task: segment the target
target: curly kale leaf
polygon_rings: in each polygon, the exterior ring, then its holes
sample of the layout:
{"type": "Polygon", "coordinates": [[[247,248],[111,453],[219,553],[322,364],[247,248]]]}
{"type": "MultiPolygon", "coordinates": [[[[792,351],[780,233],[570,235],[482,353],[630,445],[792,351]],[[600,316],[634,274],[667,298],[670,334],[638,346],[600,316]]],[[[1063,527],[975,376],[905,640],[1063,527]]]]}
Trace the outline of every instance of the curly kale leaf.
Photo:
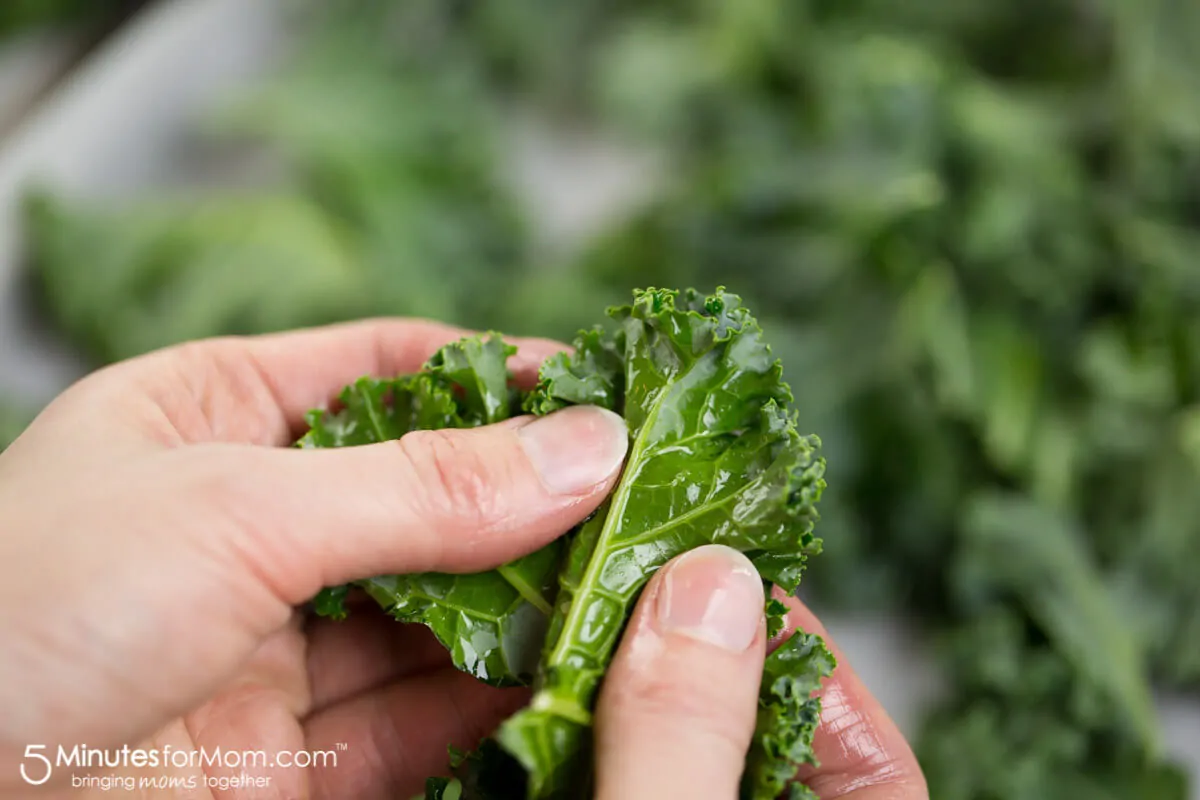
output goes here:
{"type": "Polygon", "coordinates": [[[784,630],[786,623],[786,616],[789,610],[787,605],[780,601],[769,596],[771,584],[764,581],[764,590],[769,595],[764,610],[767,628],[766,633],[769,640],[773,639],[784,630]]]}
{"type": "Polygon", "coordinates": [[[505,362],[516,350],[495,335],[485,338],[467,339],[444,346],[430,358],[423,372],[393,379],[362,378],[339,394],[339,411],[311,411],[308,416],[309,430],[297,443],[299,447],[339,447],[375,443],[399,438],[409,431],[472,427],[501,421],[510,417],[515,407],[505,362]]]}
{"type": "Polygon", "coordinates": [[[522,800],[525,796],[525,775],[519,764],[500,748],[494,740],[488,739],[483,742],[477,751],[468,754],[450,747],[450,767],[455,776],[429,778],[426,783],[424,800],[522,800]]]}
{"type": "Polygon", "coordinates": [[[820,688],[821,681],[832,674],[837,662],[819,636],[796,631],[766,659],[760,693],[757,723],[741,787],[741,797],[745,800],[774,800],[791,784],[791,800],[816,800],[816,796],[806,787],[793,781],[800,766],[817,764],[813,749],[813,739],[820,719],[821,699],[812,695],[820,688]]]}
{"type": "Polygon", "coordinates": [[[543,369],[541,383],[526,407],[544,411],[624,388],[623,402],[617,404],[629,427],[631,444],[624,474],[607,503],[573,536],[559,579],[560,589],[539,671],[534,702],[502,725],[497,739],[528,770],[530,798],[573,796],[586,784],[589,733],[597,690],[637,596],[652,574],[678,554],[707,543],[721,543],[748,553],[766,579],[794,591],[807,556],[819,548],[811,530],[817,517],[815,506],[824,485],[818,439],[799,435],[787,407],[793,398],[756,322],[737,297],[719,290],[713,295],[652,289],[636,292],[633,305],[609,310],[621,327],[615,338],[585,333],[574,354],[555,357],[543,369]],[[622,354],[623,376],[610,371],[594,381],[593,365],[611,366],[608,352],[622,354]]]}
{"type": "MultiPolygon", "coordinates": [[[[499,569],[472,575],[423,574],[382,576],[354,583],[399,620],[427,624],[449,650],[457,667],[498,685],[537,679],[534,704],[512,718],[476,754],[452,757],[453,778],[430,778],[425,797],[441,800],[566,797],[586,794],[590,782],[589,739],[595,693],[643,585],[669,559],[702,544],[723,543],[748,554],[767,585],[795,590],[808,556],[821,548],[812,531],[824,482],[818,439],[799,435],[788,407],[793,399],[758,325],[735,295],[649,290],[636,293],[633,305],[609,310],[620,326],[613,333],[597,328],[580,333],[573,352],[552,357],[542,367],[538,386],[525,397],[511,387],[505,361],[512,352],[498,338],[465,340],[437,352],[419,374],[388,380],[363,379],[346,389],[336,412],[313,412],[302,447],[350,446],[389,440],[422,428],[471,427],[501,421],[522,408],[540,416],[574,404],[596,404],[624,414],[631,436],[630,458],[612,496],[581,526],[553,544],[499,569]]],[[[760,701],[759,723],[741,793],[748,800],[772,799],[790,783],[801,765],[815,763],[811,746],[821,702],[811,696],[835,663],[819,638],[797,632],[767,658],[760,701]]],[[[343,616],[349,587],[331,587],[314,600],[318,614],[343,616]]],[[[772,637],[782,631],[786,605],[772,599],[764,608],[772,637]]]]}
{"type": "Polygon", "coordinates": [[[525,401],[525,411],[539,415],[545,415],[570,405],[595,405],[620,412],[624,397],[624,339],[620,333],[613,335],[600,328],[580,332],[576,340],[573,354],[562,353],[549,359],[541,366],[538,387],[525,401]]]}
{"type": "MultiPolygon", "coordinates": [[[[819,636],[796,630],[767,657],[763,672],[755,732],[747,759],[739,795],[742,800],[774,800],[787,790],[789,800],[817,800],[810,789],[795,780],[798,770],[805,765],[818,765],[812,745],[822,709],[820,696],[814,696],[823,679],[832,674],[837,662],[819,636]]],[[[494,739],[486,739],[475,753],[466,754],[451,748],[451,767],[454,777],[429,778],[423,800],[525,800],[528,782],[527,775],[518,761],[502,749],[494,739]]],[[[766,605],[768,635],[773,638],[782,629],[788,606],[772,598],[766,605]]]]}
{"type": "MultiPolygon", "coordinates": [[[[380,576],[354,583],[399,621],[427,625],[449,651],[456,666],[482,680],[501,685],[530,682],[551,609],[561,545],[557,542],[492,571],[466,575],[431,573],[380,576]]],[[[388,380],[364,378],[342,391],[339,411],[315,411],[309,415],[310,430],[297,444],[301,447],[340,447],[367,444],[396,439],[413,430],[474,427],[508,419],[520,406],[520,395],[510,387],[506,361],[516,351],[496,336],[463,340],[444,347],[432,356],[421,373],[388,380]]],[[[345,616],[348,586],[326,588],[313,602],[316,613],[337,618],[345,616]]]]}

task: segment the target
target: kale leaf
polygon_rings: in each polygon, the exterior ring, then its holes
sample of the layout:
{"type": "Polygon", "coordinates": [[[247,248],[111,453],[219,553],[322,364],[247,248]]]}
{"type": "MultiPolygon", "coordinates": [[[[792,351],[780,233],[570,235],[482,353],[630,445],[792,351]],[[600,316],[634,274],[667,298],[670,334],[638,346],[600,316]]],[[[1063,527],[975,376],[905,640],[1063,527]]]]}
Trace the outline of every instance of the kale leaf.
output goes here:
{"type": "Polygon", "coordinates": [[[812,532],[816,502],[824,486],[817,438],[800,436],[788,408],[792,396],[757,324],[735,295],[648,290],[636,292],[633,305],[610,310],[620,326],[611,345],[589,333],[575,353],[551,358],[529,406],[546,409],[604,389],[607,379],[588,392],[580,378],[603,354],[623,350],[625,392],[618,407],[630,430],[631,446],[624,473],[607,502],[573,537],[559,579],[560,588],[531,706],[503,724],[497,738],[529,771],[530,798],[570,796],[586,786],[589,731],[597,689],[637,596],[649,577],[675,555],[714,541],[747,552],[764,577],[790,591],[796,588],[807,555],[820,551],[812,532]]]}
{"type": "MultiPolygon", "coordinates": [[[[758,325],[735,294],[649,289],[635,292],[633,304],[609,309],[617,329],[582,331],[572,352],[551,357],[541,368],[537,386],[527,394],[512,388],[505,362],[513,351],[497,337],[465,340],[438,350],[419,374],[387,380],[365,378],[343,391],[338,411],[313,411],[300,447],[336,447],[385,441],[422,428],[473,427],[504,420],[522,408],[541,415],[575,404],[597,404],[623,414],[631,435],[630,453],[622,475],[609,498],[587,521],[546,547],[498,569],[471,575],[424,574],[383,576],[354,582],[398,620],[423,623],[433,630],[458,667],[485,681],[501,684],[534,681],[533,703],[508,720],[476,755],[453,757],[454,778],[430,779],[427,798],[497,798],[513,796],[510,775],[518,774],[530,800],[585,795],[591,782],[590,726],[598,688],[641,590],[653,574],[675,556],[707,543],[722,543],[748,554],[769,588],[797,589],[807,558],[821,550],[813,531],[825,474],[817,437],[798,434],[790,391],[758,325]]],[[[796,632],[767,658],[760,700],[759,723],[741,793],[749,800],[774,798],[813,757],[812,742],[821,702],[812,696],[835,663],[819,637],[796,632]]],[[[313,601],[318,614],[344,616],[348,587],[330,587],[313,601]]],[[[784,604],[770,600],[765,609],[772,635],[780,630],[784,604]]]]}
{"type": "MultiPolygon", "coordinates": [[[[378,576],[355,583],[398,621],[426,624],[449,651],[456,666],[480,679],[498,685],[525,684],[531,680],[549,616],[562,543],[557,542],[493,571],[464,575],[432,573],[378,576]]],[[[495,335],[480,339],[468,339],[442,347],[418,374],[390,379],[363,378],[341,392],[338,411],[312,411],[309,415],[310,430],[296,443],[303,448],[354,446],[396,439],[413,430],[475,427],[501,421],[519,411],[520,397],[510,385],[506,361],[516,350],[495,335]]],[[[328,587],[313,601],[316,613],[337,618],[344,617],[347,587],[328,587]]]]}
{"type": "Polygon", "coordinates": [[[797,770],[802,764],[817,765],[812,747],[821,712],[821,699],[812,695],[820,688],[821,681],[832,674],[837,662],[818,636],[797,631],[767,657],[760,692],[758,717],[740,795],[744,798],[771,800],[781,795],[788,786],[792,786],[790,800],[817,800],[817,796],[806,787],[794,781],[797,770]]]}

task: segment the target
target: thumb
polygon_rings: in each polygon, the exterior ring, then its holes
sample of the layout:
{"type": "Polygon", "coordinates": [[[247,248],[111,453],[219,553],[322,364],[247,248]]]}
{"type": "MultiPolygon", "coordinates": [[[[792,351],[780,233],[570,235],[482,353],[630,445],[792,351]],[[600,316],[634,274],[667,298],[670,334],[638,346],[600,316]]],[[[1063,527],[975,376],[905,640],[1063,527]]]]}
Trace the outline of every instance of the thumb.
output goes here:
{"type": "Polygon", "coordinates": [[[301,603],[323,586],[379,574],[429,571],[470,572],[491,568],[535,550],[570,529],[598,506],[616,479],[627,448],[627,430],[622,417],[597,407],[579,406],[538,419],[528,417],[482,428],[414,431],[397,440],[363,446],[323,450],[292,450],[214,445],[225,506],[240,523],[233,528],[239,555],[289,603],[301,603]]]}
{"type": "Polygon", "coordinates": [[[708,545],[684,554],[667,565],[648,585],[608,674],[596,709],[597,800],[654,800],[665,797],[723,800],[737,796],[739,782],[755,725],[757,696],[765,654],[764,596],[761,579],[745,555],[724,546],[708,545]]]}

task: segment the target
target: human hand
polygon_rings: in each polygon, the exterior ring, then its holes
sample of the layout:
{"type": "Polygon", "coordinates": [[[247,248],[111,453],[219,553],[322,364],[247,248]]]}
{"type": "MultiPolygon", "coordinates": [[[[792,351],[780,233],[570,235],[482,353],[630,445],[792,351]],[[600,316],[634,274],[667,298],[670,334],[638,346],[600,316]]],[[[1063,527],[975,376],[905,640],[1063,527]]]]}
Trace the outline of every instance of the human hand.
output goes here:
{"type": "MultiPolygon", "coordinates": [[[[404,798],[445,767],[447,741],[468,747],[526,701],[523,691],[490,689],[457,670],[424,628],[399,625],[378,614],[308,624],[294,609],[323,587],[382,572],[478,572],[543,546],[592,511],[609,490],[625,454],[626,434],[618,417],[595,409],[575,409],[532,422],[527,418],[475,431],[416,432],[397,442],[340,450],[286,449],[303,427],[303,414],[363,374],[390,375],[415,371],[436,348],[464,332],[424,322],[370,322],[276,336],[208,341],[166,350],[99,371],[65,392],[0,459],[0,797],[81,797],[90,793],[72,786],[71,775],[175,778],[176,788],[130,792],[124,796],[223,798],[404,798]],[[307,769],[182,766],[55,769],[50,781],[35,790],[21,778],[20,765],[35,782],[47,772],[43,761],[25,756],[31,744],[54,760],[59,745],[175,752],[333,753],[337,761],[307,769]],[[245,772],[270,780],[266,786],[223,788],[220,782],[245,772]]],[[[539,362],[561,345],[518,339],[519,352],[511,363],[520,381],[532,382],[539,362]]]]}
{"type": "MultiPolygon", "coordinates": [[[[0,460],[0,635],[6,653],[0,673],[0,795],[30,797],[19,763],[40,779],[38,762],[22,758],[30,744],[120,748],[335,752],[337,766],[245,770],[271,780],[265,787],[205,786],[243,771],[193,765],[148,772],[196,782],[198,789],[141,790],[135,796],[241,798],[404,797],[444,767],[446,741],[466,747],[527,700],[522,690],[494,690],[453,669],[441,647],[423,630],[366,614],[306,626],[293,608],[324,586],[382,571],[467,571],[488,568],[536,548],[590,512],[607,493],[624,454],[625,434],[607,415],[577,409],[531,425],[527,419],[475,431],[423,433],[395,443],[338,451],[283,450],[302,427],[302,414],[360,375],[411,372],[436,348],[462,332],[433,324],[387,322],[262,338],[207,342],[150,355],[100,372],[66,392],[0,460]]],[[[765,647],[761,631],[735,656],[662,629],[641,609],[601,699],[598,735],[601,797],[672,797],[684,785],[686,797],[730,797],[753,724],[753,701],[765,647]]],[[[826,689],[826,723],[816,743],[824,765],[810,780],[829,799],[855,789],[889,791],[893,800],[923,797],[923,784],[908,747],[844,663],[826,689]]],[[[528,381],[555,343],[519,340],[518,377],[528,381]]],[[[673,566],[654,579],[640,608],[663,596],[664,574],[680,587],[696,582],[673,566]]],[[[83,796],[58,774],[33,796],[83,796]]],[[[75,774],[135,776],[148,770],[99,768],[75,774]]],[[[759,631],[763,599],[759,588],[750,625],[759,631]]],[[[816,623],[799,607],[792,616],[810,631],[816,623]]],[[[726,616],[737,607],[727,593],[726,616]]]]}
{"type": "MultiPolygon", "coordinates": [[[[762,582],[747,556],[721,545],[709,545],[679,556],[653,577],[642,595],[605,680],[596,711],[596,800],[659,800],[666,797],[712,800],[735,798],[755,723],[759,686],[767,645],[762,582]]],[[[775,640],[780,643],[797,628],[822,635],[838,660],[838,667],[822,687],[823,710],[813,745],[821,766],[805,769],[799,777],[823,800],[929,800],[924,777],[907,742],[875,698],[865,688],[817,618],[798,600],[778,592],[776,597],[790,606],[786,628],[775,640]]]]}

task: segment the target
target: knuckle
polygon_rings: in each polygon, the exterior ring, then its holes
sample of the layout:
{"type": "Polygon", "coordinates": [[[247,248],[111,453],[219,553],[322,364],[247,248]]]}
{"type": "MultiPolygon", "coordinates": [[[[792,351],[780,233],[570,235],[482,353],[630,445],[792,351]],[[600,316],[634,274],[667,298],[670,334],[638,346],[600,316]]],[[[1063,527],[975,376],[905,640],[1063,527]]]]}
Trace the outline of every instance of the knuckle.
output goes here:
{"type": "Polygon", "coordinates": [[[246,381],[240,351],[234,339],[226,337],[188,342],[177,345],[162,352],[161,357],[173,366],[180,376],[203,386],[219,385],[223,388],[242,389],[246,381]]]}
{"type": "Polygon", "coordinates": [[[278,405],[273,386],[242,341],[234,336],[184,343],[146,356],[141,363],[142,387],[163,411],[168,419],[186,441],[217,439],[235,441],[260,441],[266,430],[273,430],[275,415],[272,410],[278,405]]]}
{"type": "Polygon", "coordinates": [[[500,492],[496,490],[493,467],[479,448],[475,447],[464,432],[450,430],[412,431],[397,441],[404,457],[413,470],[413,477],[418,490],[415,501],[421,505],[420,512],[440,519],[452,518],[462,523],[483,526],[497,517],[500,492]]]}

